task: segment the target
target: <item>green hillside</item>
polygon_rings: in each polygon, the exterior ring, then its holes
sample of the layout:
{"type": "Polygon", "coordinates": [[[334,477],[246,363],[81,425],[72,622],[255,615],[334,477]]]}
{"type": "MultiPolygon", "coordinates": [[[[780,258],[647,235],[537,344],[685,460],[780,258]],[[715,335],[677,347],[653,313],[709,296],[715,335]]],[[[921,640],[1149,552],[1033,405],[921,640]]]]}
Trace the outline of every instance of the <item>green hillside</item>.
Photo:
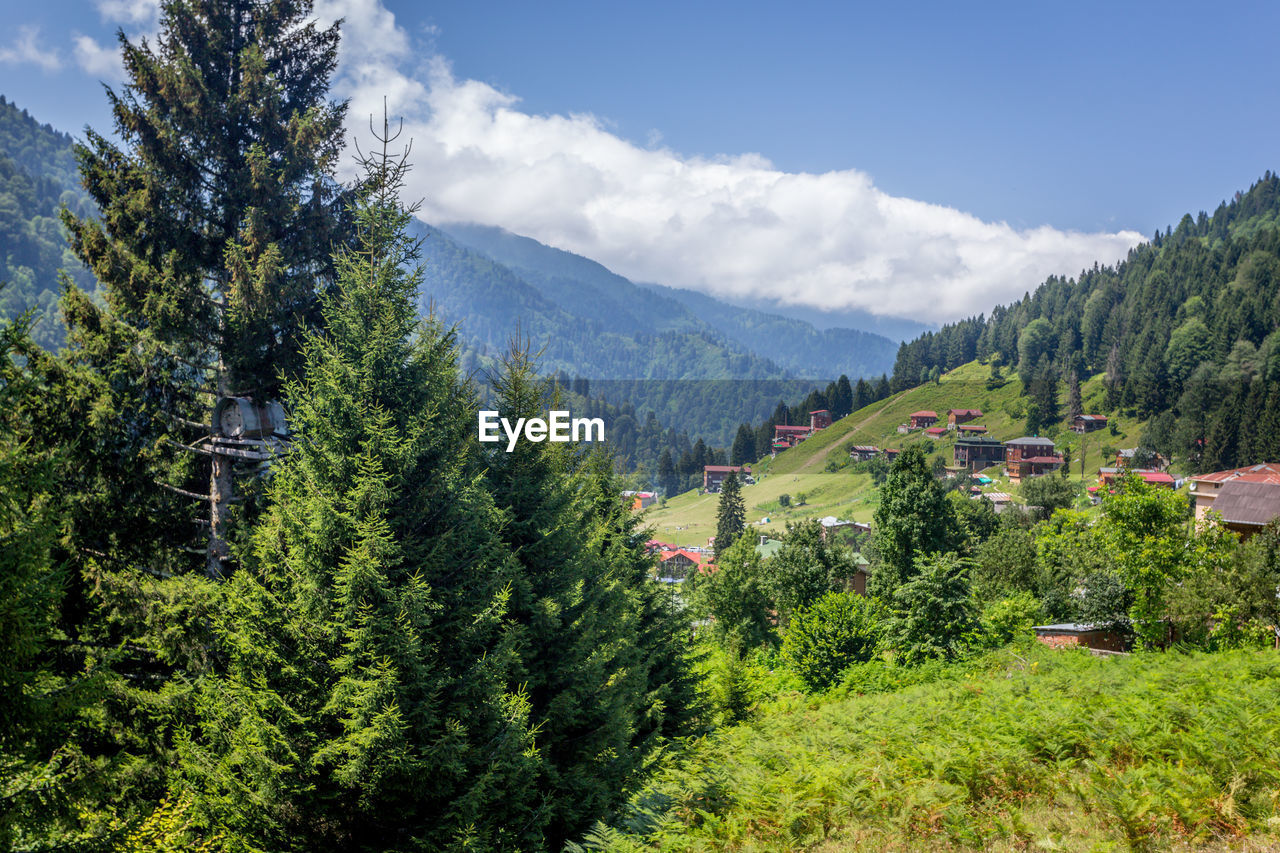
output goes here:
{"type": "MultiPolygon", "coordinates": [[[[980,408],[984,414],[979,421],[993,438],[1008,440],[1025,435],[1026,398],[1021,395],[1022,385],[1015,373],[999,388],[987,389],[990,366],[973,361],[943,375],[939,381],[906,390],[852,413],[799,445],[752,466],[756,484],[743,487],[748,523],[760,532],[782,530],[787,521],[830,515],[869,523],[877,506],[876,490],[868,473],[856,473],[847,456],[851,444],[900,449],[919,444],[951,465],[954,458],[954,434],[934,441],[918,431],[904,436],[896,431],[912,412],[932,409],[943,419],[948,408],[980,408]],[[792,498],[791,507],[780,506],[779,497],[785,493],[792,498]],[[797,504],[797,497],[804,494],[805,504],[797,504]]],[[[1117,431],[1104,430],[1081,436],[1060,426],[1049,435],[1072,456],[1069,476],[1090,486],[1096,482],[1099,468],[1113,464],[1115,456],[1103,453],[1104,448],[1127,448],[1139,444],[1146,423],[1118,411],[1109,413],[1117,431]],[[1081,454],[1085,470],[1081,476],[1081,454]]],[[[651,508],[645,517],[661,541],[703,546],[714,533],[718,495],[700,495],[694,490],[651,508]]],[[[1104,376],[1096,376],[1082,384],[1082,398],[1086,411],[1106,413],[1104,376]]],[[[997,466],[984,472],[995,480],[986,490],[1014,491],[997,466]]]]}

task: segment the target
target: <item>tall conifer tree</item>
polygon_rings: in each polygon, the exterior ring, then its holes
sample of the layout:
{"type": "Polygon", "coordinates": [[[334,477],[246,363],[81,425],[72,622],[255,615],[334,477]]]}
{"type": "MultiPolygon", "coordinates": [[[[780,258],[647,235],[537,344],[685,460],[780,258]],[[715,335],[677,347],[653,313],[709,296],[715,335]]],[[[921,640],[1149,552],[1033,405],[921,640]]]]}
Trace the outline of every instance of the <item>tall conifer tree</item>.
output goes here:
{"type": "Polygon", "coordinates": [[[745,525],[745,509],[736,472],[731,471],[722,483],[718,505],[715,550],[717,555],[726,551],[742,535],[745,525]]]}

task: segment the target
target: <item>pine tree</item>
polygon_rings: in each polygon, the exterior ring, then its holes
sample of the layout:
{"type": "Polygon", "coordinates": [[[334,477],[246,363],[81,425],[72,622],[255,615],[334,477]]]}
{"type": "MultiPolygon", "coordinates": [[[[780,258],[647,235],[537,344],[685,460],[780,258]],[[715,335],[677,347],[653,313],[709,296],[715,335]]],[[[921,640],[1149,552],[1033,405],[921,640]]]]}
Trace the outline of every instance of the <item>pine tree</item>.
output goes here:
{"type": "Polygon", "coordinates": [[[745,509],[736,472],[730,472],[721,485],[721,490],[718,505],[715,551],[718,556],[732,546],[742,534],[745,528],[745,509]]]}
{"type": "Polygon", "coordinates": [[[1068,377],[1068,418],[1072,420],[1083,413],[1083,406],[1081,394],[1081,388],[1078,374],[1073,370],[1068,377]]]}
{"type": "Polygon", "coordinates": [[[737,466],[746,465],[754,462],[758,459],[755,454],[755,437],[751,428],[748,424],[741,424],[737,432],[732,446],[730,460],[732,465],[737,466]]]}
{"type": "MultiPolygon", "coordinates": [[[[340,147],[345,105],[327,100],[328,81],[337,61],[338,27],[321,30],[312,22],[310,0],[265,4],[250,0],[164,0],[155,44],[133,44],[120,35],[128,82],[120,93],[107,90],[121,146],[92,129],[77,150],[85,185],[102,213],[90,219],[64,214],[74,251],[96,275],[108,307],[103,310],[78,292],[71,295],[67,312],[73,344],[99,361],[98,370],[127,372],[131,349],[143,347],[152,357],[143,396],[159,397],[152,443],[165,443],[167,453],[145,460],[158,483],[209,496],[208,573],[220,576],[229,557],[233,464],[226,455],[174,458],[207,430],[213,396],[247,396],[264,403],[278,396],[279,378],[296,373],[301,336],[319,321],[315,291],[331,278],[330,251],[339,234],[332,169],[340,147]]],[[[191,524],[171,514],[157,514],[156,526],[191,524]]]]}
{"type": "Polygon", "coordinates": [[[665,497],[673,497],[678,491],[678,481],[675,467],[673,463],[670,448],[664,448],[659,460],[657,474],[659,488],[665,497]]]}
{"type": "Polygon", "coordinates": [[[955,517],[943,489],[930,470],[923,449],[917,446],[905,449],[895,461],[881,491],[880,503],[875,512],[875,550],[878,560],[869,581],[869,593],[888,600],[896,589],[914,575],[918,559],[923,555],[949,551],[955,547],[958,535],[955,517]]]}
{"type": "Polygon", "coordinates": [[[470,412],[479,406],[473,390],[458,379],[456,341],[433,321],[419,322],[413,305],[421,274],[405,272],[417,259],[417,245],[403,234],[410,215],[396,200],[406,165],[388,154],[386,144],[370,161],[355,212],[359,247],[338,252],[338,288],[321,301],[327,333],[305,338],[302,377],[285,388],[297,437],[290,452],[274,462],[265,515],[257,527],[245,566],[230,578],[225,608],[214,615],[225,670],[201,680],[197,718],[181,748],[183,782],[204,818],[257,848],[276,849],[532,848],[541,846],[545,817],[535,785],[541,770],[527,696],[517,690],[519,645],[508,618],[514,572],[508,550],[493,532],[502,517],[484,488],[470,412]]]}

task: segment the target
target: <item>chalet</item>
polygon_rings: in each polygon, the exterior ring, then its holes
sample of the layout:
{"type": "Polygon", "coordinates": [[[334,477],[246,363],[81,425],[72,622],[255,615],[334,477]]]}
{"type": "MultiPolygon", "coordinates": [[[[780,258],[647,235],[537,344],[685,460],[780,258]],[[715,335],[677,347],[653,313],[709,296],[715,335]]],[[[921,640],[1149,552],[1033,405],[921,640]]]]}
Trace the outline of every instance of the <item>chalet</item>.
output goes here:
{"type": "Polygon", "coordinates": [[[813,429],[809,426],[798,426],[776,425],[773,446],[776,450],[786,449],[797,445],[812,435],[813,429]]]}
{"type": "Polygon", "coordinates": [[[962,424],[967,423],[982,417],[982,411],[975,409],[949,409],[947,413],[947,428],[953,430],[962,424]]]}
{"type": "Polygon", "coordinates": [[[1098,415],[1088,415],[1082,414],[1074,417],[1070,426],[1071,430],[1077,433],[1086,433],[1102,429],[1106,427],[1108,423],[1108,416],[1098,415]]]}
{"type": "Polygon", "coordinates": [[[746,483],[751,482],[751,471],[750,466],[717,466],[709,465],[704,467],[704,476],[703,491],[710,493],[719,493],[722,484],[731,472],[739,474],[739,479],[746,483]]]}
{"type": "Polygon", "coordinates": [[[628,503],[633,511],[640,511],[655,503],[657,499],[656,493],[649,492],[629,491],[621,492],[625,502],[628,503]]]}
{"type": "Polygon", "coordinates": [[[1215,509],[1215,502],[1222,490],[1228,484],[1233,482],[1246,483],[1280,484],[1280,463],[1261,463],[1256,465],[1216,472],[1192,477],[1189,486],[1189,491],[1195,499],[1195,517],[1198,522],[1204,520],[1208,510],[1215,509]]]}
{"type": "Polygon", "coordinates": [[[1245,482],[1238,479],[1226,483],[1218,490],[1212,509],[1220,515],[1222,525],[1240,534],[1242,538],[1247,539],[1259,531],[1272,521],[1280,517],[1280,484],[1269,482],[1245,482]]]}
{"type": "Polygon", "coordinates": [[[932,427],[925,430],[925,435],[932,439],[939,439],[943,437],[947,434],[947,429],[944,427],[932,427]]]}
{"type": "Polygon", "coordinates": [[[1167,457],[1154,451],[1144,449],[1140,452],[1138,448],[1129,448],[1117,451],[1116,462],[1116,467],[1134,467],[1136,463],[1140,463],[1140,467],[1149,470],[1157,470],[1162,471],[1168,468],[1170,461],[1167,457]]]}
{"type": "Polygon", "coordinates": [[[681,582],[693,571],[702,565],[704,555],[684,549],[662,550],[658,555],[658,561],[657,577],[661,580],[668,582],[681,582]]]}
{"type": "Polygon", "coordinates": [[[880,452],[878,448],[874,446],[856,445],[850,448],[849,455],[855,461],[865,461],[874,457],[880,452]]]}
{"type": "Polygon", "coordinates": [[[888,461],[892,463],[902,451],[900,449],[885,448],[882,452],[888,461]]]}
{"type": "Polygon", "coordinates": [[[1007,453],[1004,444],[997,439],[988,437],[978,436],[971,437],[963,435],[957,439],[954,449],[954,465],[962,467],[966,467],[978,470],[1004,461],[1007,453]]]}
{"type": "Polygon", "coordinates": [[[1061,624],[1033,626],[1038,641],[1046,645],[1057,648],[1076,646],[1107,652],[1126,652],[1129,644],[1121,633],[1109,627],[1078,623],[1061,623],[1061,624]]]}
{"type": "Polygon", "coordinates": [[[958,434],[962,436],[969,435],[978,435],[986,433],[987,429],[984,425],[972,424],[961,424],[956,427],[958,434]]]}
{"type": "Polygon", "coordinates": [[[1000,492],[989,492],[972,495],[970,499],[977,500],[986,499],[992,503],[995,511],[999,513],[1012,503],[1012,498],[1008,493],[1000,492]]]}
{"type": "Polygon", "coordinates": [[[924,410],[912,413],[909,417],[907,426],[909,430],[926,429],[935,425],[938,419],[936,412],[924,410]]]}
{"type": "Polygon", "coordinates": [[[832,425],[832,416],[829,410],[819,410],[810,412],[810,427],[811,431],[817,431],[828,427],[832,425]]]}
{"type": "Polygon", "coordinates": [[[1044,474],[1057,469],[1064,463],[1063,457],[1055,453],[1055,445],[1050,439],[1037,437],[1023,437],[1005,443],[1005,463],[1006,475],[1015,483],[1025,478],[1044,474]]]}
{"type": "Polygon", "coordinates": [[[824,539],[833,534],[847,530],[856,533],[869,533],[871,529],[869,524],[862,523],[840,519],[835,516],[827,516],[818,520],[822,528],[822,534],[824,539]]]}
{"type": "Polygon", "coordinates": [[[1174,478],[1167,473],[1150,469],[1137,469],[1105,467],[1099,469],[1099,490],[1109,490],[1113,487],[1117,480],[1126,475],[1139,478],[1150,485],[1173,489],[1176,484],[1174,478]]]}

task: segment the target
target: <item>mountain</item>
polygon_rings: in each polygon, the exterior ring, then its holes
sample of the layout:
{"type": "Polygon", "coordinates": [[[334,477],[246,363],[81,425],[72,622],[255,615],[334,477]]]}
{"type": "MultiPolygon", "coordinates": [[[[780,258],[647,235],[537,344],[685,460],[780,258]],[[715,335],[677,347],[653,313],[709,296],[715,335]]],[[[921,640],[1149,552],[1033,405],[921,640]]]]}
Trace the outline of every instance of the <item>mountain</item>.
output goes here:
{"type": "MultiPolygon", "coordinates": [[[[824,380],[846,375],[854,378],[876,376],[887,371],[896,353],[896,343],[881,335],[850,329],[817,330],[812,324],[753,309],[734,306],[704,294],[652,284],[637,284],[588,259],[497,228],[468,224],[447,224],[442,228],[457,241],[501,263],[552,300],[581,317],[599,323],[602,331],[629,333],[693,332],[722,342],[727,348],[767,359],[793,376],[824,380]]],[[[702,379],[722,378],[703,374],[702,379]]]]}
{"type": "Polygon", "coordinates": [[[894,389],[915,385],[933,370],[946,370],[977,357],[1016,367],[1038,411],[1057,414],[1064,390],[1070,407],[1075,383],[1100,374],[1106,385],[1105,409],[1151,420],[1142,441],[1153,449],[1178,456],[1191,471],[1217,470],[1280,459],[1280,177],[1269,171],[1248,190],[1219,205],[1213,214],[1184,215],[1179,224],[1134,249],[1117,265],[1084,270],[1077,279],[1051,277],[1025,298],[993,309],[990,315],[945,326],[902,347],[894,368],[894,389]]]}
{"type": "Polygon", "coordinates": [[[71,137],[35,120],[31,115],[0,95],[0,284],[0,318],[7,319],[33,308],[35,312],[34,339],[45,347],[60,347],[65,333],[57,310],[59,270],[65,270],[79,286],[92,291],[94,281],[86,268],[70,253],[59,217],[59,209],[64,204],[78,215],[84,215],[92,205],[80,183],[71,137]]]}

